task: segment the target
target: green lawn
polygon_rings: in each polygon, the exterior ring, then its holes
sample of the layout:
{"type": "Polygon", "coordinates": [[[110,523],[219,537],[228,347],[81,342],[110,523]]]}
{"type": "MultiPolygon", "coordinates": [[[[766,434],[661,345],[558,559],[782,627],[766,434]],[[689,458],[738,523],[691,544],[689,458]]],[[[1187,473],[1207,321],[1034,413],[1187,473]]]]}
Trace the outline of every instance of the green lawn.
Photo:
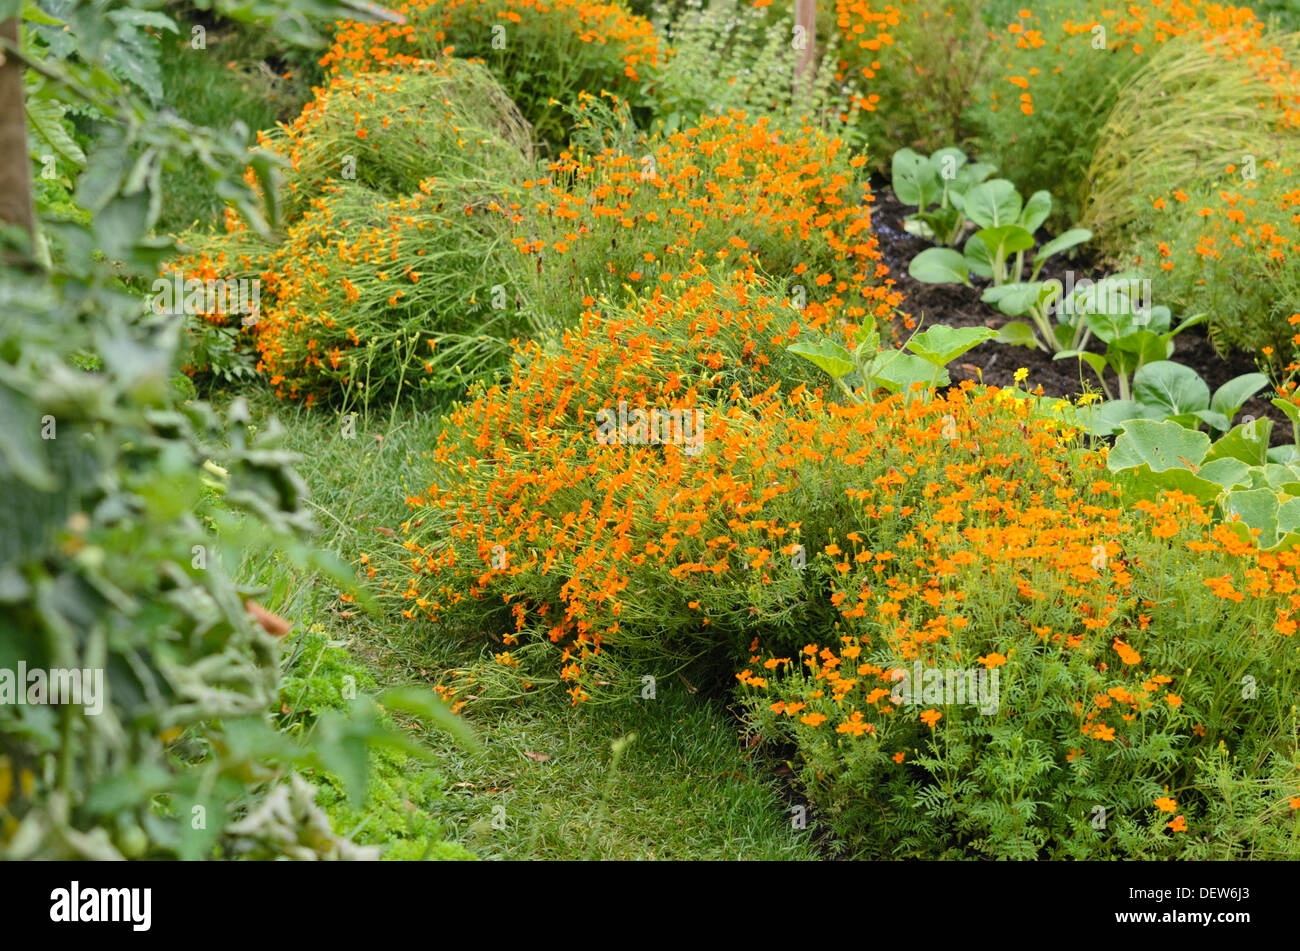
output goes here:
{"type": "MultiPolygon", "coordinates": [[[[531,697],[526,701],[465,710],[464,716],[482,739],[483,751],[471,754],[440,732],[427,733],[444,786],[435,807],[444,836],[482,858],[623,859],[806,859],[816,857],[815,829],[795,830],[788,811],[794,803],[773,781],[772,762],[747,757],[738,723],[719,701],[695,692],[679,677],[659,682],[654,700],[632,699],[591,709],[570,707],[564,694],[531,697]]],[[[432,448],[440,424],[439,413],[407,411],[358,420],[349,438],[340,419],[318,408],[309,412],[262,398],[254,408],[259,415],[275,414],[288,425],[290,446],[305,457],[300,469],[309,484],[320,530],[316,541],[351,561],[382,538],[377,529],[395,526],[406,517],[405,492],[425,487],[424,454],[432,448]]],[[[285,566],[259,566],[257,578],[271,587],[265,603],[303,629],[312,629],[345,648],[380,686],[435,682],[444,670],[481,660],[486,647],[440,637],[437,627],[341,604],[328,583],[298,576],[285,566]]],[[[424,769],[411,759],[411,771],[424,769]]]]}

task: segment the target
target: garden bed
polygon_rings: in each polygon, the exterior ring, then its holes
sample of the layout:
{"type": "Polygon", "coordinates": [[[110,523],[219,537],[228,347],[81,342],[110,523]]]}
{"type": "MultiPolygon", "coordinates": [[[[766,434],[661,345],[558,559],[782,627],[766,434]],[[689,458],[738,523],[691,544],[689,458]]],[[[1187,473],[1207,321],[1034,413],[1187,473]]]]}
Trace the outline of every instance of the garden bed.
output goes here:
{"type": "MultiPolygon", "coordinates": [[[[953,327],[1000,327],[1008,320],[979,298],[989,282],[976,277],[973,286],[921,283],[908,274],[908,263],[931,243],[904,230],[903,219],[915,209],[900,202],[885,179],[878,176],[871,182],[876,201],[872,207],[873,227],[891,278],[906,300],[905,310],[922,322],[922,328],[936,323],[953,327]]],[[[1057,360],[1038,348],[1010,346],[991,340],[967,352],[961,361],[949,367],[953,384],[968,380],[1004,387],[1014,387],[1016,370],[1028,368],[1028,386],[1041,386],[1044,396],[1071,399],[1098,388],[1095,375],[1075,359],[1057,360]]],[[[1176,338],[1173,360],[1195,369],[1214,391],[1232,378],[1257,370],[1254,358],[1240,350],[1217,353],[1203,326],[1195,326],[1176,338]]],[[[1241,412],[1274,421],[1274,443],[1290,442],[1293,438],[1291,424],[1286,415],[1271,403],[1267,392],[1248,400],[1241,412]]],[[[1066,281],[1066,271],[1074,270],[1074,278],[1100,279],[1114,270],[1082,257],[1078,262],[1053,261],[1045,268],[1041,279],[1066,281]]]]}

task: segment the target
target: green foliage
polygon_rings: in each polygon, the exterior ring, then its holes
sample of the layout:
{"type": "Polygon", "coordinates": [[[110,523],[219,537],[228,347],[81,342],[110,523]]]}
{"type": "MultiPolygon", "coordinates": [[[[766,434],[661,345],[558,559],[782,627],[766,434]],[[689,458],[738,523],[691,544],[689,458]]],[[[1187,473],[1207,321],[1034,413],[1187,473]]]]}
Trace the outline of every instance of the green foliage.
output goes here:
{"type": "MultiPolygon", "coordinates": [[[[330,817],[332,827],[360,846],[379,848],[385,860],[462,859],[473,858],[464,848],[445,840],[445,829],[436,815],[445,808],[446,779],[427,763],[428,757],[383,745],[372,750],[365,780],[365,801],[360,805],[343,779],[331,772],[316,772],[313,778],[318,788],[317,802],[330,817]]],[[[279,692],[289,734],[309,730],[324,713],[347,710],[351,699],[379,693],[377,685],[367,668],[353,659],[344,645],[327,639],[323,627],[316,625],[296,636],[279,692]]],[[[396,729],[392,694],[385,694],[383,723],[391,729],[396,729]]],[[[427,690],[422,691],[440,708],[446,707],[427,690]]]]}
{"type": "MultiPolygon", "coordinates": [[[[1219,433],[1230,429],[1232,419],[1247,399],[1267,385],[1267,378],[1261,373],[1244,374],[1226,382],[1211,398],[1209,387],[1194,369],[1170,360],[1158,359],[1138,366],[1133,376],[1132,395],[1112,400],[1102,406],[1090,428],[1100,435],[1112,434],[1133,420],[1168,420],[1195,430],[1204,422],[1219,433]]],[[[1121,352],[1120,357],[1127,359],[1129,354],[1121,352]]]]}
{"type": "Polygon", "coordinates": [[[1272,423],[1269,419],[1252,420],[1233,428],[1213,443],[1202,433],[1184,428],[1176,421],[1126,420],[1107,461],[1110,469],[1131,478],[1139,493],[1150,498],[1165,490],[1177,490],[1214,506],[1216,515],[1245,541],[1266,550],[1286,550],[1300,543],[1300,462],[1292,446],[1269,448],[1272,423]]]}
{"type": "Polygon", "coordinates": [[[829,376],[851,400],[858,403],[871,402],[871,392],[880,388],[892,393],[912,393],[915,389],[949,385],[950,380],[945,367],[969,350],[994,337],[996,332],[985,328],[951,328],[940,325],[912,335],[900,350],[882,349],[873,322],[859,330],[860,343],[851,352],[828,336],[797,342],[787,347],[788,351],[811,362],[829,376]],[[861,387],[854,390],[845,380],[853,375],[861,387]]]}
{"type": "MultiPolygon", "coordinates": [[[[172,245],[150,234],[159,216],[161,172],[179,156],[195,158],[219,196],[248,212],[253,225],[267,231],[275,216],[239,178],[246,161],[246,129],[220,135],[155,110],[130,87],[150,83],[128,71],[126,84],[110,72],[121,27],[159,25],[157,13],[80,7],[66,11],[76,57],[41,59],[11,50],[44,80],[28,89],[35,99],[94,109],[107,129],[75,183],[76,213],[42,220],[37,240],[17,229],[5,229],[0,289],[5,317],[0,324],[0,480],[6,499],[0,561],[0,668],[81,670],[99,690],[42,697],[21,685],[31,703],[0,705],[0,855],[15,858],[361,857],[354,846],[334,834],[297,771],[327,767],[364,791],[368,747],[383,743],[417,754],[420,748],[384,727],[365,708],[320,720],[306,745],[289,740],[269,722],[279,677],[276,643],[248,613],[247,601],[259,592],[240,583],[237,567],[247,558],[273,557],[350,587],[350,572],[302,540],[311,527],[304,489],[276,424],[254,427],[242,400],[222,412],[189,400],[175,386],[178,322],[147,313],[128,283],[151,278],[172,245]]],[[[252,169],[265,183],[270,164],[255,156],[252,169]]],[[[298,6],[264,3],[291,16],[298,6]]]]}
{"type": "MultiPolygon", "coordinates": [[[[1132,399],[1134,374],[1143,373],[1143,387],[1159,386],[1160,379],[1169,380],[1188,369],[1154,368],[1156,363],[1166,363],[1175,351],[1174,336],[1206,319],[1204,314],[1189,316],[1174,328],[1168,307],[1149,305],[1149,289],[1143,293],[1143,279],[1135,275],[1111,275],[1098,281],[1081,280],[1068,297],[1061,298],[1061,286],[1055,281],[1043,285],[1042,298],[1054,307],[1059,326],[1053,327],[1045,314],[1041,316],[1041,328],[1051,328],[1060,348],[1053,359],[1076,358],[1094,371],[1108,400],[1094,430],[1108,435],[1119,418],[1146,417],[1158,407],[1169,409],[1165,400],[1148,395],[1148,411],[1138,411],[1132,399]],[[1116,376],[1118,397],[1113,393],[1105,375],[1108,369],[1116,376]],[[1085,349],[1094,339],[1105,346],[1101,354],[1085,349]]],[[[1217,413],[1203,417],[1205,421],[1222,430],[1229,424],[1217,413]]],[[[1206,406],[1195,405],[1188,413],[1210,413],[1206,389],[1206,406]]],[[[1037,338],[1025,332],[1026,344],[1037,344],[1037,338]]],[[[1009,325],[1003,328],[1004,340],[1013,332],[1009,325]]],[[[1244,399],[1232,409],[1235,413],[1244,399]]]]}
{"type": "Polygon", "coordinates": [[[947,143],[967,144],[973,130],[968,114],[987,73],[995,72],[988,27],[997,28],[1008,21],[993,16],[988,0],[907,0],[887,5],[846,5],[846,12],[830,4],[819,20],[819,37],[840,32],[840,60],[833,79],[849,87],[842,94],[863,105],[855,120],[862,139],[870,144],[891,143],[929,152],[947,143]],[[879,31],[889,35],[888,43],[875,42],[879,31]]]}
{"type": "MultiPolygon", "coordinates": [[[[253,131],[273,129],[278,122],[289,122],[311,95],[310,90],[320,71],[305,51],[284,47],[262,29],[233,22],[222,22],[207,29],[201,48],[197,48],[189,26],[184,24],[181,37],[162,37],[161,83],[167,103],[184,119],[195,126],[225,128],[237,119],[253,131]]],[[[178,233],[220,225],[225,202],[205,183],[200,162],[191,158],[164,170],[162,180],[163,202],[157,226],[159,233],[178,233]]]]}
{"type": "MultiPolygon", "coordinates": [[[[655,114],[651,130],[669,134],[692,126],[703,116],[737,111],[783,119],[825,114],[845,109],[843,91],[830,81],[842,49],[837,35],[819,36],[816,70],[821,80],[795,97],[798,52],[792,48],[790,14],[733,0],[689,0],[683,4],[661,6],[654,21],[673,54],[653,69],[645,85],[655,114]]],[[[856,106],[848,110],[856,116],[856,106]]]]}
{"type": "Polygon", "coordinates": [[[327,185],[354,182],[390,199],[414,194],[426,178],[444,179],[467,191],[484,189],[499,190],[504,184],[524,180],[533,172],[532,130],[491,72],[481,64],[445,57],[412,64],[398,72],[366,73],[332,79],[293,123],[270,130],[260,138],[262,145],[284,159],[287,167],[281,192],[287,221],[297,220],[324,193],[327,185]]]}
{"type": "Polygon", "coordinates": [[[1037,280],[1047,260],[1091,239],[1088,229],[1073,228],[1043,243],[1035,252],[1035,233],[1051,215],[1052,199],[1048,191],[1038,191],[1025,201],[1010,180],[1000,179],[985,180],[993,167],[965,164],[965,156],[956,149],[944,149],[927,159],[905,149],[894,155],[894,186],[903,201],[920,207],[908,230],[934,237],[944,243],[958,244],[970,223],[976,228],[961,252],[945,247],[926,248],[909,262],[909,275],[924,283],[960,283],[971,287],[970,273],[991,282],[981,297],[1008,316],[1031,316],[1033,326],[1013,321],[1002,328],[999,339],[1007,343],[1033,345],[1050,352],[1063,349],[1076,339],[1073,326],[1063,330],[1053,327],[1049,314],[1061,293],[1060,283],[1037,280]],[[1026,276],[1026,252],[1034,252],[1026,276]],[[924,211],[933,202],[939,203],[936,212],[924,211]]]}
{"type": "MultiPolygon", "coordinates": [[[[911,233],[949,247],[959,245],[966,229],[967,218],[962,209],[966,197],[972,187],[985,181],[995,170],[994,166],[983,163],[969,163],[964,152],[954,147],[947,147],[926,158],[906,148],[895,151],[892,161],[892,187],[899,200],[905,204],[917,206],[918,211],[905,219],[905,229],[911,233]]],[[[1041,224],[1041,220],[1028,229],[1032,232],[1041,224]]]]}
{"type": "MultiPolygon", "coordinates": [[[[1001,179],[983,180],[990,171],[988,166],[957,165],[955,153],[945,150],[928,160],[904,153],[896,154],[896,180],[901,173],[904,192],[923,208],[936,199],[950,206],[953,215],[934,219],[941,231],[955,244],[962,236],[967,220],[978,229],[965,243],[964,254],[944,248],[925,249],[909,264],[909,274],[924,283],[969,283],[968,272],[991,281],[998,294],[984,297],[989,302],[1003,301],[1011,290],[1026,290],[1033,285],[1047,260],[1091,239],[1091,232],[1076,227],[1044,243],[1033,255],[1025,285],[1025,252],[1035,249],[1034,233],[1050,215],[1053,200],[1047,191],[1038,191],[1026,202],[1009,180],[1001,179]],[[957,186],[952,188],[942,185],[939,168],[955,168],[957,186]],[[961,171],[974,168],[970,181],[962,182],[961,171]]],[[[1037,299],[1036,286],[1028,299],[1037,299]]]]}

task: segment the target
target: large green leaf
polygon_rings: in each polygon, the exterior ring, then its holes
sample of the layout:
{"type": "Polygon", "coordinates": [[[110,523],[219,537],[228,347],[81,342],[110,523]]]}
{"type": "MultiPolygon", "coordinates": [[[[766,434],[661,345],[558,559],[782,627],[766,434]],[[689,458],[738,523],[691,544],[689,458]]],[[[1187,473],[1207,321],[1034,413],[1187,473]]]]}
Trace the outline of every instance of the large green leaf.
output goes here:
{"type": "Polygon", "coordinates": [[[917,206],[922,210],[937,201],[942,192],[942,187],[936,174],[928,159],[908,148],[903,148],[894,153],[892,160],[892,183],[894,191],[899,200],[905,204],[917,206]]]}
{"type": "Polygon", "coordinates": [[[1093,235],[1089,229],[1075,228],[1065,232],[1040,247],[1033,260],[1036,265],[1040,264],[1055,255],[1090,240],[1093,235]]]}
{"type": "Polygon", "coordinates": [[[969,284],[966,261],[963,255],[954,250],[946,248],[930,248],[923,251],[912,260],[909,266],[909,273],[914,279],[926,283],[956,283],[969,284]]]}
{"type": "Polygon", "coordinates": [[[868,375],[871,382],[893,392],[908,391],[916,382],[928,386],[933,378],[937,385],[947,385],[950,381],[947,371],[940,369],[936,378],[936,368],[928,361],[918,356],[900,351],[885,351],[877,355],[868,369],[868,375]]]}
{"type": "Polygon", "coordinates": [[[1187,366],[1166,360],[1147,364],[1137,371],[1133,380],[1133,398],[1141,404],[1158,410],[1168,417],[1190,416],[1199,410],[1208,408],[1210,397],[1209,387],[1196,371],[1187,366]]]}
{"type": "Polygon", "coordinates": [[[1225,432],[1230,426],[1229,418],[1222,414],[1212,410],[1199,410],[1191,414],[1196,418],[1205,423],[1213,430],[1217,432],[1225,432]]]}
{"type": "Polygon", "coordinates": [[[907,348],[936,367],[942,367],[973,348],[995,337],[998,333],[990,328],[978,327],[952,328],[943,325],[937,325],[931,327],[923,333],[913,336],[907,344],[907,348]]]}
{"type": "MultiPolygon", "coordinates": [[[[1300,474],[1290,466],[1269,462],[1248,471],[1262,476],[1263,484],[1289,496],[1300,496],[1300,474]]],[[[1232,459],[1231,461],[1246,465],[1238,460],[1232,459]]]]}
{"type": "Polygon", "coordinates": [[[1039,346],[1038,337],[1032,325],[1023,321],[1009,321],[1000,328],[996,339],[1001,343],[1035,348],[1039,346]]]}
{"type": "Polygon", "coordinates": [[[1088,364],[1099,377],[1103,376],[1107,365],[1105,356],[1083,350],[1064,350],[1057,352],[1053,357],[1054,361],[1074,357],[1088,364]]]}
{"type": "Polygon", "coordinates": [[[791,352],[808,360],[832,377],[837,380],[856,369],[852,354],[845,348],[829,338],[823,337],[813,341],[801,341],[791,345],[787,349],[791,352]]]}
{"type": "Polygon", "coordinates": [[[1277,493],[1269,488],[1254,489],[1239,489],[1229,492],[1221,499],[1220,506],[1225,517],[1243,540],[1253,540],[1262,548],[1270,548],[1276,543],[1277,535],[1279,504],[1277,493]],[[1257,537],[1251,530],[1259,530],[1257,537]],[[1232,522],[1238,516],[1240,521],[1232,522]]]}
{"type": "Polygon", "coordinates": [[[1300,498],[1292,498],[1280,504],[1277,513],[1277,530],[1279,534],[1296,532],[1300,532],[1300,498]]]}
{"type": "Polygon", "coordinates": [[[903,223],[903,229],[908,233],[927,241],[932,241],[936,236],[936,229],[931,214],[918,214],[905,216],[903,223]]]}
{"type": "Polygon", "coordinates": [[[1110,400],[1092,410],[1089,426],[1090,431],[1096,435],[1106,436],[1114,434],[1124,428],[1128,421],[1143,418],[1141,408],[1133,400],[1110,400]]]}
{"type": "Polygon", "coordinates": [[[986,289],[981,296],[982,302],[994,304],[1006,316],[1022,316],[1028,314],[1034,306],[1049,304],[1056,291],[1056,287],[1050,282],[1041,282],[1004,284],[986,289]]]}
{"type": "Polygon", "coordinates": [[[1281,398],[1275,398],[1271,400],[1272,405],[1283,411],[1291,423],[1295,432],[1300,433],[1300,407],[1290,400],[1281,398]]]}
{"type": "Polygon", "coordinates": [[[967,190],[959,206],[968,218],[981,228],[988,228],[1017,223],[1022,209],[1022,200],[1013,183],[1005,179],[994,179],[971,187],[967,190]]]}
{"type": "Polygon", "coordinates": [[[1211,402],[1211,409],[1224,415],[1230,421],[1248,400],[1268,384],[1268,376],[1257,372],[1240,375],[1224,383],[1215,393],[1211,402]]]}
{"type": "Polygon", "coordinates": [[[965,268],[971,273],[986,279],[993,279],[992,253],[982,239],[972,235],[967,241],[964,247],[965,268]]]}
{"type": "MultiPolygon", "coordinates": [[[[1164,361],[1169,355],[1168,344],[1158,335],[1148,330],[1137,330],[1110,342],[1108,349],[1108,357],[1117,370],[1127,375],[1132,373],[1142,365],[1164,361]]],[[[1098,334],[1099,338],[1105,340],[1098,334]]]]}
{"type": "Polygon", "coordinates": [[[964,191],[973,185],[983,182],[997,170],[993,164],[975,162],[967,164],[960,169],[958,175],[958,188],[964,191]]]}
{"type": "Polygon", "coordinates": [[[1247,464],[1238,459],[1230,457],[1222,457],[1206,461],[1200,468],[1198,474],[1200,478],[1214,482],[1225,490],[1231,489],[1238,486],[1248,486],[1250,482],[1251,467],[1247,464]]]}
{"type": "Polygon", "coordinates": [[[1271,435],[1272,421],[1266,418],[1240,424],[1215,441],[1206,458],[1213,459],[1228,457],[1235,458],[1252,466],[1262,465],[1267,462],[1268,447],[1271,435]]]}
{"type": "Polygon", "coordinates": [[[39,157],[41,151],[39,147],[42,142],[55,154],[78,168],[84,167],[87,158],[84,153],[63,125],[63,118],[67,108],[52,100],[28,99],[26,112],[34,135],[31,152],[39,157]]]}
{"type": "Polygon", "coordinates": [[[1273,447],[1268,450],[1266,457],[1268,461],[1285,465],[1289,465],[1300,461],[1300,449],[1291,443],[1287,443],[1280,446],[1273,447]]]}
{"type": "Polygon", "coordinates": [[[1035,243],[1031,233],[1017,224],[1008,224],[978,230],[974,237],[982,241],[990,251],[992,260],[1000,261],[1017,252],[1031,249],[1035,243]]]}
{"type": "Polygon", "coordinates": [[[1108,467],[1112,472],[1147,467],[1153,472],[1197,466],[1205,459],[1210,448],[1210,439],[1205,433],[1188,429],[1174,422],[1142,419],[1134,419],[1124,424],[1124,431],[1117,439],[1108,456],[1108,467]]]}
{"type": "Polygon", "coordinates": [[[1044,189],[1034,193],[1026,202],[1019,218],[1019,224],[1029,232],[1035,232],[1046,220],[1050,214],[1052,206],[1052,199],[1050,193],[1044,189]]]}
{"type": "Polygon", "coordinates": [[[929,157],[929,164],[936,178],[947,188],[958,181],[961,169],[967,164],[967,157],[961,149],[956,147],[946,147],[938,150],[929,157]]]}

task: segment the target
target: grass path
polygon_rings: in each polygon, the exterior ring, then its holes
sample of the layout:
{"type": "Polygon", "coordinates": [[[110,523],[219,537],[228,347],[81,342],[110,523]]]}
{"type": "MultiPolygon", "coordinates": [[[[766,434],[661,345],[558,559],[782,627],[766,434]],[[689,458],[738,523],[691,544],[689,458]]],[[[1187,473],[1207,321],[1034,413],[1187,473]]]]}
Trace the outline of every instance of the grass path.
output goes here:
{"type": "MultiPolygon", "coordinates": [[[[719,702],[692,693],[682,681],[659,683],[654,700],[633,699],[596,708],[571,709],[563,695],[531,697],[528,703],[467,710],[465,716],[483,740],[483,752],[470,755],[441,733],[426,733],[445,786],[436,807],[444,835],[484,859],[815,859],[814,830],[794,830],[785,796],[772,781],[770,766],[746,759],[736,721],[719,702]]],[[[431,449],[441,422],[437,414],[402,413],[358,420],[350,437],[338,416],[263,400],[254,412],[279,416],[289,430],[289,446],[305,457],[300,469],[308,483],[320,528],[318,542],[350,561],[375,544],[377,530],[396,525],[406,518],[405,491],[424,489],[427,478],[423,455],[431,449]]],[[[399,618],[345,610],[326,585],[295,577],[286,568],[261,566],[260,579],[272,586],[266,602],[304,630],[310,630],[345,648],[380,686],[436,681],[443,670],[477,661],[485,646],[445,642],[432,625],[418,626],[399,618]]]]}

